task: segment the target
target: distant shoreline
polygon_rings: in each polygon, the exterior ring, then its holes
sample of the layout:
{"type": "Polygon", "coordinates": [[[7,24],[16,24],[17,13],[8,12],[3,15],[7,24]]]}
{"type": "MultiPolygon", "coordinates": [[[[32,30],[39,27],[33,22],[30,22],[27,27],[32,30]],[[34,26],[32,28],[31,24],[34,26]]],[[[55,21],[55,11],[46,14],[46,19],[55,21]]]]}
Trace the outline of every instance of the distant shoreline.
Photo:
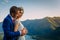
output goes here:
{"type": "Polygon", "coordinates": [[[3,34],[3,32],[0,32],[0,34],[3,34]]]}

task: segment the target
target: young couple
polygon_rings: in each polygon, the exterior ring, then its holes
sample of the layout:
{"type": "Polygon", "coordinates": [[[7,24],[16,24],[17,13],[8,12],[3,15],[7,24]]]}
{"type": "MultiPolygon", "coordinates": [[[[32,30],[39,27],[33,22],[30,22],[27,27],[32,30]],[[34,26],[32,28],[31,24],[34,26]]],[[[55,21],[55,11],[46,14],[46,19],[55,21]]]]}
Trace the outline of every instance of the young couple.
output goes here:
{"type": "Polygon", "coordinates": [[[23,8],[21,7],[12,6],[10,9],[10,15],[9,13],[5,19],[4,19],[2,27],[3,27],[4,35],[3,40],[25,40],[25,35],[27,34],[27,30],[22,24],[20,21],[20,19],[22,16],[24,12],[23,8]]]}

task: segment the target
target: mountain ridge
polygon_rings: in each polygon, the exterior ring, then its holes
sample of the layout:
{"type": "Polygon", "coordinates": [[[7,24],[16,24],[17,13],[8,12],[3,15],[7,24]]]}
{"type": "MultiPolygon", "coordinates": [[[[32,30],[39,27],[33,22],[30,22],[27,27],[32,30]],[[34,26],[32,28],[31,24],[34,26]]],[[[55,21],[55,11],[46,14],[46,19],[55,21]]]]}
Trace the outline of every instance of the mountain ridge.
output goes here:
{"type": "MultiPolygon", "coordinates": [[[[60,17],[46,17],[41,19],[29,20],[30,19],[23,21],[21,21],[23,25],[27,28],[29,36],[30,35],[38,35],[46,37],[49,37],[47,36],[51,37],[51,34],[53,38],[53,35],[58,36],[59,36],[60,30],[59,32],[60,28],[59,29],[60,25],[60,17]],[[58,35],[55,35],[56,34],[58,35]]],[[[2,29],[1,30],[2,26],[1,28],[2,23],[1,21],[0,25],[1,29],[0,27],[0,32],[2,29]]]]}

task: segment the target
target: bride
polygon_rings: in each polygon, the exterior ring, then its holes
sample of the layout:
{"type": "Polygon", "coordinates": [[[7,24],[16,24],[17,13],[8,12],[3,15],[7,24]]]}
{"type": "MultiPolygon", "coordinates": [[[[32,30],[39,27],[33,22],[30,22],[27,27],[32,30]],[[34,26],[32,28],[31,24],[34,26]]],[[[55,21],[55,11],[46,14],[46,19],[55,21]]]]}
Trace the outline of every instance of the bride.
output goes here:
{"type": "MultiPolygon", "coordinates": [[[[25,31],[27,33],[27,30],[26,29],[20,21],[20,17],[21,17],[23,13],[23,9],[21,7],[19,8],[18,9],[18,13],[19,13],[16,20],[15,21],[15,26],[14,31],[18,31],[16,30],[20,31],[20,34],[22,30],[25,29],[24,33],[25,31]],[[19,25],[16,25],[17,24],[19,25]]],[[[18,37],[18,40],[25,40],[25,35],[27,34],[24,35],[22,37],[22,35],[18,37]]]]}
{"type": "MultiPolygon", "coordinates": [[[[18,31],[24,30],[23,29],[25,29],[24,26],[22,24],[19,20],[15,21],[15,23],[19,23],[18,31]]],[[[19,36],[18,40],[25,40],[25,35],[22,36],[19,36]]],[[[16,31],[16,28],[15,28],[15,31],[16,31]]],[[[25,32],[27,32],[25,31],[25,32]]],[[[17,27],[17,26],[16,27],[17,27]]]]}

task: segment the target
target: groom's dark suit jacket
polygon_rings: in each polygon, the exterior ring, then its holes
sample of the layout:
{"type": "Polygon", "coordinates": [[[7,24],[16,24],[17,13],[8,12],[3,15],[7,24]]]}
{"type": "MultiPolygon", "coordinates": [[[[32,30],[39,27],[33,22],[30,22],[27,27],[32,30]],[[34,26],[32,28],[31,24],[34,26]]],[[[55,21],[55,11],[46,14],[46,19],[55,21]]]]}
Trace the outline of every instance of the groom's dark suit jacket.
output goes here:
{"type": "Polygon", "coordinates": [[[2,28],[3,26],[4,35],[3,40],[16,40],[16,37],[20,36],[20,32],[19,31],[15,32],[14,31],[14,24],[10,15],[9,15],[4,19],[3,23],[2,28]]]}

